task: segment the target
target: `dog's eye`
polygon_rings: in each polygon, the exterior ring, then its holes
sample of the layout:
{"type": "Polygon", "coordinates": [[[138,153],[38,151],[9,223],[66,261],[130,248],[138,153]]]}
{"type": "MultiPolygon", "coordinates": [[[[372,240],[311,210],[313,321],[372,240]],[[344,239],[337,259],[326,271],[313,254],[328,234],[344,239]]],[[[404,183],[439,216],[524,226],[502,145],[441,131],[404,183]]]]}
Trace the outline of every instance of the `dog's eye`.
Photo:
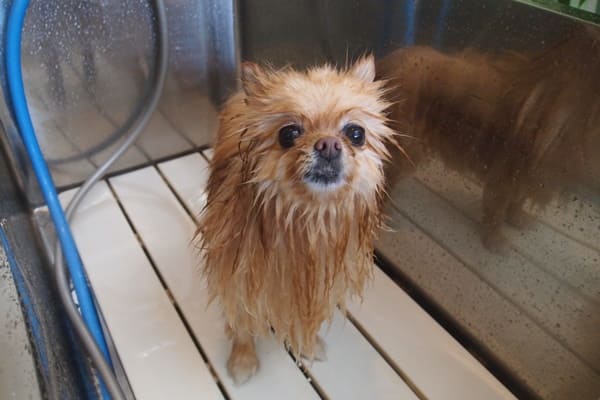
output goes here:
{"type": "Polygon", "coordinates": [[[284,148],[291,148],[294,144],[295,139],[299,137],[302,133],[302,129],[299,125],[295,124],[291,124],[283,127],[279,131],[279,141],[280,145],[284,148]]]}
{"type": "Polygon", "coordinates": [[[348,124],[343,128],[343,132],[353,145],[358,147],[364,145],[365,141],[365,131],[362,127],[355,124],[348,124]]]}

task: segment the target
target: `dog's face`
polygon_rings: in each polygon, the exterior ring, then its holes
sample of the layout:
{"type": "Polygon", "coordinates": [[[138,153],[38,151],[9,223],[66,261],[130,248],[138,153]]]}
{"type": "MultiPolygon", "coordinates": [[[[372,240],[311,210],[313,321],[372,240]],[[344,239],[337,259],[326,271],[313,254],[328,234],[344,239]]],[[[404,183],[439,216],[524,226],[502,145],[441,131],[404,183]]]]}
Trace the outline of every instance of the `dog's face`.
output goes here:
{"type": "Polygon", "coordinates": [[[385,143],[392,139],[393,133],[386,125],[384,112],[388,105],[382,98],[382,83],[374,81],[375,73],[374,61],[371,56],[360,60],[347,70],[340,71],[328,66],[311,69],[306,72],[299,72],[291,70],[271,71],[249,63],[243,64],[242,81],[246,97],[246,127],[241,139],[250,143],[248,155],[252,160],[251,180],[258,184],[261,191],[272,191],[323,196],[351,192],[370,196],[380,188],[383,182],[382,162],[388,155],[385,143]]]}

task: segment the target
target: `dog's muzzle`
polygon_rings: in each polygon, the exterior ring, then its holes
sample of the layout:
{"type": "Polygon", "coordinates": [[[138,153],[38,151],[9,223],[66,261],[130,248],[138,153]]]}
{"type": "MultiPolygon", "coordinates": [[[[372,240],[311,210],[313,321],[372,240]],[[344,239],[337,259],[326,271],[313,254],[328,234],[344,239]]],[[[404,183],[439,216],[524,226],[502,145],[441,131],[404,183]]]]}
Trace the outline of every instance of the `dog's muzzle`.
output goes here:
{"type": "Polygon", "coordinates": [[[342,175],[342,145],[339,139],[335,137],[326,137],[318,140],[314,146],[314,151],[313,162],[309,170],[305,175],[305,180],[310,183],[326,186],[340,183],[342,175]]]}

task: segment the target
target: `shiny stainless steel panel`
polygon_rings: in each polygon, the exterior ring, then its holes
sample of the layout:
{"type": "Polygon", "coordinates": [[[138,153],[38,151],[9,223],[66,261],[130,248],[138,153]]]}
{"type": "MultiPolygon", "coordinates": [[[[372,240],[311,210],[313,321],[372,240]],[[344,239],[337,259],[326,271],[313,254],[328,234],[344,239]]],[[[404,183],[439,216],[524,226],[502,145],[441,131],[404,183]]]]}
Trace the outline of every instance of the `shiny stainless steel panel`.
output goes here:
{"type": "MultiPolygon", "coordinates": [[[[114,151],[123,135],[123,129],[144,103],[155,66],[157,37],[152,1],[140,0],[119,1],[115,0],[61,1],[33,0],[29,9],[24,30],[22,55],[26,92],[39,141],[51,167],[52,174],[58,186],[72,185],[84,179],[114,151]]],[[[169,35],[168,39],[170,54],[169,73],[159,108],[140,139],[114,167],[113,171],[149,162],[208,144],[214,132],[218,102],[234,87],[238,64],[234,2],[213,0],[166,0],[169,35]]],[[[6,107],[1,115],[14,158],[22,159],[23,152],[6,107]]],[[[26,161],[15,169],[22,172],[21,179],[33,204],[39,203],[26,161]]],[[[10,1],[1,3],[3,24],[10,1]]]]}
{"type": "MultiPolygon", "coordinates": [[[[406,52],[403,67],[387,71],[398,78],[394,86],[409,105],[421,99],[420,105],[401,116],[404,132],[416,138],[404,140],[410,157],[419,158],[410,141],[421,143],[433,161],[419,164],[415,171],[409,172],[400,156],[389,171],[404,176],[390,191],[392,198],[387,208],[395,232],[384,232],[377,248],[393,265],[393,271],[463,338],[465,343],[494,362],[493,367],[524,398],[535,396],[549,399],[600,398],[600,160],[600,133],[598,113],[600,109],[600,42],[583,33],[585,23],[553,12],[567,9],[556,2],[541,0],[538,5],[553,7],[552,12],[521,3],[495,0],[361,1],[331,0],[244,0],[240,2],[242,58],[281,66],[289,63],[299,67],[332,60],[340,65],[368,50],[381,58],[397,49],[415,45],[426,46],[426,55],[406,52]],[[503,173],[503,185],[521,179],[522,172],[513,168],[524,159],[523,168],[533,168],[544,180],[531,179],[532,185],[519,184],[522,196],[535,198],[540,184],[561,192],[564,202],[551,202],[544,211],[526,205],[523,217],[534,216],[531,228],[501,227],[506,243],[503,254],[486,250],[481,241],[482,197],[496,198],[496,207],[502,212],[501,187],[481,182],[493,182],[485,172],[486,167],[503,173]],[[489,61],[506,50],[526,59],[523,65],[507,56],[508,61],[489,61]],[[504,145],[510,154],[524,154],[503,167],[504,145]],[[516,144],[501,135],[518,137],[516,144]],[[485,170],[477,175],[476,164],[485,170]]],[[[600,17],[575,12],[577,16],[600,22],[600,17]]],[[[600,32],[590,28],[589,36],[600,32]]]]}

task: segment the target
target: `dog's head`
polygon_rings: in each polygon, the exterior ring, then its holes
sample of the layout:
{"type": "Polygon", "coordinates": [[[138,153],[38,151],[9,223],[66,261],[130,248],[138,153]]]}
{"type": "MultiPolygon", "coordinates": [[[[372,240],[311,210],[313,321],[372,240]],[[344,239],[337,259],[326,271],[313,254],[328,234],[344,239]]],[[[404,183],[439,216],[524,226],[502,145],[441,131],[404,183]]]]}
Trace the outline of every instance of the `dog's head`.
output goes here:
{"type": "Polygon", "coordinates": [[[390,105],[382,99],[383,84],[375,80],[375,67],[373,57],[369,56],[357,61],[352,67],[341,71],[329,66],[315,68],[302,72],[286,69],[277,71],[260,67],[252,63],[244,63],[242,69],[242,83],[245,94],[245,120],[247,124],[241,140],[252,145],[245,146],[252,165],[249,180],[257,184],[261,192],[285,191],[290,194],[323,197],[347,193],[370,197],[381,189],[383,182],[382,164],[389,155],[385,144],[393,139],[393,132],[386,124],[385,110],[390,105]]]}

